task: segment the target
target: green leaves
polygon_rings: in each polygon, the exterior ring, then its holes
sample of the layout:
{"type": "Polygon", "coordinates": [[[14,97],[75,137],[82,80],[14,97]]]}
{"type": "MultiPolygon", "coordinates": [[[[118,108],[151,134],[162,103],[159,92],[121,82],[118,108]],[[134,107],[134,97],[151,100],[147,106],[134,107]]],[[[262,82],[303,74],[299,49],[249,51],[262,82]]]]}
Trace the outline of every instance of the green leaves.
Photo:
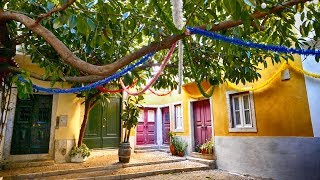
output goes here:
{"type": "Polygon", "coordinates": [[[254,5],[254,1],[250,0],[243,0],[244,3],[253,8],[257,7],[254,5]]]}
{"type": "MultiPolygon", "coordinates": [[[[109,64],[134,52],[144,46],[154,42],[160,45],[162,40],[174,34],[182,34],[182,31],[177,31],[172,21],[172,11],[169,1],[161,0],[146,1],[142,0],[132,1],[94,0],[79,0],[62,12],[57,12],[40,23],[49,30],[71,50],[76,56],[89,63],[97,65],[104,65],[109,64]]],[[[219,31],[217,33],[265,44],[270,44],[292,46],[308,45],[303,40],[296,37],[296,30],[292,28],[295,24],[294,15],[298,12],[306,12],[301,15],[302,24],[300,29],[303,37],[315,33],[314,41],[320,36],[319,6],[311,3],[306,7],[302,4],[294,8],[288,7],[280,13],[270,14],[264,19],[251,19],[250,15],[256,11],[264,11],[259,6],[262,1],[246,0],[219,0],[215,1],[185,1],[183,9],[188,26],[202,26],[209,30],[217,24],[232,20],[243,20],[241,25],[219,31]],[[303,8],[308,8],[308,11],[303,11],[303,8]]],[[[273,63],[279,63],[281,58],[290,60],[291,56],[241,47],[193,35],[185,37],[188,46],[184,58],[191,60],[195,67],[192,72],[190,64],[185,61],[184,72],[185,82],[206,80],[215,85],[223,82],[227,79],[235,83],[253,81],[261,76],[257,71],[257,66],[262,65],[268,66],[265,59],[270,57],[273,63]]],[[[79,76],[85,74],[63,62],[57,52],[41,38],[31,33],[29,29],[13,21],[8,24],[10,28],[10,37],[16,37],[20,33],[30,35],[23,39],[23,44],[26,54],[30,54],[33,62],[38,64],[46,70],[46,76],[54,77],[54,81],[61,81],[66,76],[79,76]]],[[[35,19],[41,14],[46,13],[55,7],[65,4],[67,0],[50,1],[46,0],[41,1],[11,0],[7,4],[8,9],[26,14],[30,17],[35,19]]],[[[175,53],[172,58],[170,64],[154,85],[157,88],[173,88],[177,86],[176,78],[178,61],[175,53]]],[[[152,77],[151,68],[138,70],[124,78],[129,85],[134,77],[140,77],[138,84],[142,85],[148,77],[152,77]]],[[[160,63],[167,51],[163,50],[158,52],[156,56],[149,62],[160,63]]],[[[273,0],[266,2],[269,8],[281,2],[273,0]]],[[[315,58],[319,62],[319,57],[315,58]]],[[[75,86],[80,84],[74,83],[75,86]]]]}
{"type": "Polygon", "coordinates": [[[70,28],[71,29],[75,28],[77,25],[77,16],[73,14],[73,15],[70,16],[68,23],[68,25],[70,28]]]}
{"type": "Polygon", "coordinates": [[[53,28],[56,29],[57,29],[63,26],[63,23],[59,20],[61,19],[56,18],[58,19],[54,19],[53,22],[53,28]]]}

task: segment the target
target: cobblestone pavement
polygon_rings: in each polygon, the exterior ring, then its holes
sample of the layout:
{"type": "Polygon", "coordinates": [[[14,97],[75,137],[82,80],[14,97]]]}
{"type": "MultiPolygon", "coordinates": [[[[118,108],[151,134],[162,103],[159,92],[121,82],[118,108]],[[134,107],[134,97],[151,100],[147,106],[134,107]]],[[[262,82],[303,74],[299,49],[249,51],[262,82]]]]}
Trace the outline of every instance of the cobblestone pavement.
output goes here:
{"type": "Polygon", "coordinates": [[[211,180],[262,180],[262,178],[256,178],[245,176],[244,176],[237,174],[233,174],[226,171],[218,170],[207,170],[203,171],[200,171],[186,172],[170,174],[166,174],[154,176],[150,176],[141,178],[137,178],[133,180],[191,180],[189,179],[196,180],[202,180],[206,179],[211,180]]]}
{"type": "MultiPolygon", "coordinates": [[[[118,149],[111,149],[109,150],[94,150],[90,158],[86,162],[82,163],[69,163],[55,164],[50,166],[30,167],[27,166],[22,168],[17,168],[4,170],[0,170],[0,177],[5,176],[12,176],[21,174],[38,173],[51,171],[55,171],[73,169],[77,169],[93,167],[97,167],[104,166],[104,167],[118,165],[118,149]]],[[[171,156],[170,154],[162,152],[149,152],[147,153],[142,153],[138,154],[136,153],[132,153],[129,165],[130,164],[147,162],[151,162],[159,160],[169,160],[184,159],[176,156],[171,156]]]]}

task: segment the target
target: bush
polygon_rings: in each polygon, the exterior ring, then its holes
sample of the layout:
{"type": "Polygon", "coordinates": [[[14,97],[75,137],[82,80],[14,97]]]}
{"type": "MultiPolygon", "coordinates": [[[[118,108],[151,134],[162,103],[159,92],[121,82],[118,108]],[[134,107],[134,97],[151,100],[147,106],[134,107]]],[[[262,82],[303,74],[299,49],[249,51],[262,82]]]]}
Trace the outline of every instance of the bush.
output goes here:
{"type": "Polygon", "coordinates": [[[89,157],[90,155],[90,149],[84,144],[82,144],[79,148],[76,146],[74,146],[71,150],[69,155],[71,156],[69,157],[74,157],[78,154],[81,154],[82,158],[89,157]]]}
{"type": "Polygon", "coordinates": [[[212,154],[213,152],[213,140],[212,139],[208,141],[207,141],[203,144],[202,144],[200,148],[202,152],[206,152],[208,154],[212,154]]]}

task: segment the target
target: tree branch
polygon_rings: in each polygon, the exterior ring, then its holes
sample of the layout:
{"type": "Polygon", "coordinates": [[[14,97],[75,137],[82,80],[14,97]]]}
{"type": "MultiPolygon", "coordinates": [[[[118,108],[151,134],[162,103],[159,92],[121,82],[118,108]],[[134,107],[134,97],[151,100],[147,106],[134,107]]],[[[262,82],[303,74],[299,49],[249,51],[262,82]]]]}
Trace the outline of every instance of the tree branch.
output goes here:
{"type": "Polygon", "coordinates": [[[50,16],[54,13],[56,12],[63,11],[73,4],[76,0],[67,0],[69,1],[65,4],[57,8],[55,8],[50,11],[46,14],[41,14],[39,18],[34,22],[34,26],[38,24],[39,24],[39,22],[45,18],[49,17],[50,16]]]}
{"type": "MultiPolygon", "coordinates": [[[[66,63],[84,72],[91,74],[102,76],[106,76],[110,75],[114,73],[119,69],[130,63],[135,60],[149,53],[169,48],[176,41],[181,39],[187,36],[183,34],[179,35],[175,35],[165,38],[159,42],[154,42],[135,51],[114,62],[107,65],[100,66],[91,64],[84,61],[79,58],[74,54],[58,39],[55,36],[52,32],[40,25],[32,26],[35,21],[32,19],[22,14],[10,12],[0,12],[0,21],[7,20],[14,20],[20,22],[35,33],[44,38],[57,52],[66,63]]],[[[259,19],[263,18],[269,14],[275,13],[283,10],[289,6],[293,6],[300,3],[304,3],[311,0],[291,0],[274,7],[267,12],[256,12],[251,15],[251,19],[259,19]]],[[[242,24],[242,20],[238,20],[234,21],[228,21],[222,22],[213,26],[211,31],[219,31],[225,29],[231,28],[242,24]]],[[[204,25],[199,27],[205,30],[206,26],[204,25]]]]}

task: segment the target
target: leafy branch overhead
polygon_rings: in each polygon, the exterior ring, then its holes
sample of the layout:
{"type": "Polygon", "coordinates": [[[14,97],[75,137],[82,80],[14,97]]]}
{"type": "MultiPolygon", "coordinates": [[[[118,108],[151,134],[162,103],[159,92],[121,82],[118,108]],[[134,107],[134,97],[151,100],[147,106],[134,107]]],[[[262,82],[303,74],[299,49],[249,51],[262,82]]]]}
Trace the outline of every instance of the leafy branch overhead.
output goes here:
{"type": "MultiPolygon", "coordinates": [[[[197,80],[198,81],[214,79],[214,83],[220,83],[227,79],[236,83],[256,80],[260,77],[257,67],[260,63],[267,66],[265,59],[270,56],[273,63],[279,63],[282,57],[287,60],[294,57],[290,54],[279,54],[241,47],[198,36],[186,36],[183,32],[179,32],[172,24],[170,1],[158,1],[132,0],[128,1],[102,0],[45,0],[41,1],[29,0],[11,0],[0,2],[0,45],[10,49],[16,49],[15,44],[21,43],[23,52],[30,55],[33,62],[45,69],[45,74],[37,74],[37,72],[29,72],[27,76],[53,81],[66,81],[71,82],[75,85],[80,82],[94,81],[109,76],[125,66],[151,52],[159,51],[149,64],[157,64],[161,62],[165,52],[175,41],[183,38],[190,54],[185,56],[184,75],[185,81],[197,80]],[[196,69],[191,69],[190,60],[196,69]]],[[[201,0],[197,1],[184,1],[184,12],[188,26],[198,27],[226,35],[261,43],[283,45],[290,47],[305,48],[311,45],[302,38],[313,34],[312,40],[317,41],[320,35],[319,21],[320,17],[319,4],[313,3],[306,0],[289,0],[284,2],[280,0],[273,0],[265,2],[268,7],[261,9],[261,0],[224,0],[210,1],[201,0]],[[301,27],[296,26],[295,14],[301,21],[301,27]],[[298,31],[303,37],[298,39],[298,31]]],[[[157,82],[154,88],[175,88],[177,84],[176,80],[177,68],[177,57],[174,57],[157,82]]],[[[146,76],[152,76],[151,68],[137,69],[125,77],[125,84],[131,83],[134,78],[140,79],[138,84],[143,84],[146,76]]],[[[15,73],[24,73],[26,71],[11,66],[9,70],[15,73]]],[[[308,48],[316,48],[312,46],[308,48]]]]}

